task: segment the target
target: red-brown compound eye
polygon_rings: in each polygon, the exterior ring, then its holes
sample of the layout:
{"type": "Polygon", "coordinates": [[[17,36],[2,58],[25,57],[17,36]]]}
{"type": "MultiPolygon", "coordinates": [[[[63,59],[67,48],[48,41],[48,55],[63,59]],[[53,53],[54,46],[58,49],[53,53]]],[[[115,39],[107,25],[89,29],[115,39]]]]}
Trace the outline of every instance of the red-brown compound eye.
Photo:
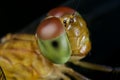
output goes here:
{"type": "Polygon", "coordinates": [[[53,39],[54,38],[58,36],[64,32],[64,28],[63,25],[59,19],[60,18],[53,17],[49,17],[51,18],[48,18],[42,21],[38,26],[37,33],[37,37],[43,40],[53,39]]]}
{"type": "Polygon", "coordinates": [[[58,7],[53,9],[48,12],[48,16],[51,16],[60,17],[66,14],[72,14],[76,11],[74,10],[73,9],[68,7],[62,6],[63,7],[58,7]]]}

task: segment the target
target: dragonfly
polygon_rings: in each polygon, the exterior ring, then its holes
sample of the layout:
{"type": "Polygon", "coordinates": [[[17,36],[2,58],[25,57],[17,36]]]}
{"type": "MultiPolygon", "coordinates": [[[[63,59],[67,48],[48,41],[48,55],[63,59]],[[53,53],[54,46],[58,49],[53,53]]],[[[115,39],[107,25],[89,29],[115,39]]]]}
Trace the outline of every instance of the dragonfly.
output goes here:
{"type": "Polygon", "coordinates": [[[72,68],[67,66],[67,63],[71,62],[75,65],[83,67],[88,69],[106,72],[110,72],[114,71],[116,72],[120,72],[119,69],[113,69],[115,68],[105,66],[82,61],[81,60],[86,57],[92,48],[91,49],[91,44],[92,44],[89,37],[90,36],[86,21],[83,18],[77,11],[69,7],[64,6],[60,6],[53,9],[49,11],[46,17],[41,21],[36,30],[35,34],[26,34],[28,33],[22,34],[12,34],[10,33],[1,39],[0,48],[0,67],[1,65],[0,72],[0,80],[62,80],[71,80],[70,76],[72,76],[77,80],[90,80],[90,79],[79,73],[72,68]]]}

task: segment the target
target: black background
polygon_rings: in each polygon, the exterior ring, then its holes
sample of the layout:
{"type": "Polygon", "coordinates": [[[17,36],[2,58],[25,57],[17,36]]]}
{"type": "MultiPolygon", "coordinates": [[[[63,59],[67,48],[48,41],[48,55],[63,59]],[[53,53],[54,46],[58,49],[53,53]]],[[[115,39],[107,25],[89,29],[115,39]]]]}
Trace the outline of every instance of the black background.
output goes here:
{"type": "Polygon", "coordinates": [[[15,32],[19,31],[35,20],[40,17],[42,17],[40,16],[48,12],[48,10],[52,9],[52,8],[57,6],[61,4],[65,1],[67,0],[62,1],[64,0],[52,0],[54,1],[49,0],[45,0],[37,1],[32,0],[30,1],[26,2],[28,1],[1,1],[0,4],[0,22],[1,20],[0,25],[0,37],[1,37],[7,33],[11,32],[15,32]]]}
{"type": "MultiPolygon", "coordinates": [[[[40,2],[36,1],[32,1],[26,2],[22,1],[10,2],[12,1],[4,2],[0,3],[2,5],[0,8],[0,20],[1,18],[0,27],[0,37],[1,37],[8,33],[24,32],[29,33],[35,33],[35,32],[37,25],[44,16],[45,18],[45,14],[51,9],[58,6],[63,5],[68,6],[77,10],[83,17],[86,21],[88,25],[88,27],[90,31],[90,37],[92,44],[92,49],[89,55],[85,58],[83,60],[91,62],[105,65],[115,67],[120,67],[120,55],[119,57],[120,51],[120,1],[118,0],[41,0],[40,2]]],[[[101,73],[102,75],[94,73],[86,74],[88,73],[82,72],[87,76],[97,80],[118,80],[118,76],[120,76],[119,74],[114,73],[108,74],[104,73],[101,73]]]]}

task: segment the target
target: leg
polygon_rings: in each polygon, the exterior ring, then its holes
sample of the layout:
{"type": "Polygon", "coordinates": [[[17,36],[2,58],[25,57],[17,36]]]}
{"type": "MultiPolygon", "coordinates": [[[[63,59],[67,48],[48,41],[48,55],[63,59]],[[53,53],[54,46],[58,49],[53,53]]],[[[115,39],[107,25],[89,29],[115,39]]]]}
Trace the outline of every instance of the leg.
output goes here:
{"type": "Polygon", "coordinates": [[[108,72],[113,72],[111,71],[116,72],[120,72],[120,68],[114,68],[107,66],[96,64],[91,63],[83,61],[75,60],[73,60],[69,61],[76,65],[81,66],[81,67],[94,70],[108,72]]]}
{"type": "Polygon", "coordinates": [[[68,67],[64,65],[62,67],[61,65],[59,69],[60,69],[61,72],[62,70],[62,73],[65,73],[75,78],[75,80],[90,80],[90,79],[75,71],[71,68],[68,67]]]}
{"type": "Polygon", "coordinates": [[[1,67],[0,68],[0,80],[6,80],[6,79],[1,67]]]}

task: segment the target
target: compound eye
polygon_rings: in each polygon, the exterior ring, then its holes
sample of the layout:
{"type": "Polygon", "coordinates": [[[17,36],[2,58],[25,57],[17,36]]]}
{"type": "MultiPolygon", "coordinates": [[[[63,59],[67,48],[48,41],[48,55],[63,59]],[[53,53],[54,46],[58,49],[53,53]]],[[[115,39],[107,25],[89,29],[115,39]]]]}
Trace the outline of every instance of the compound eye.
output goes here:
{"type": "Polygon", "coordinates": [[[54,17],[50,17],[50,18],[43,20],[38,27],[37,31],[37,35],[40,39],[45,40],[51,39],[56,37],[63,33],[64,33],[64,29],[63,25],[59,19],[59,18],[54,17]]]}
{"type": "Polygon", "coordinates": [[[67,36],[62,23],[59,18],[55,17],[49,17],[51,18],[46,18],[46,19],[42,21],[38,27],[36,34],[37,34],[36,36],[37,38],[38,46],[40,49],[41,54],[43,54],[43,56],[49,60],[54,63],[61,64],[62,64],[68,61],[71,55],[71,51],[72,53],[71,49],[67,36]]]}
{"type": "Polygon", "coordinates": [[[63,16],[67,14],[74,14],[75,10],[71,8],[63,6],[59,7],[53,9],[48,12],[48,16],[52,16],[59,17],[63,16]]]}

